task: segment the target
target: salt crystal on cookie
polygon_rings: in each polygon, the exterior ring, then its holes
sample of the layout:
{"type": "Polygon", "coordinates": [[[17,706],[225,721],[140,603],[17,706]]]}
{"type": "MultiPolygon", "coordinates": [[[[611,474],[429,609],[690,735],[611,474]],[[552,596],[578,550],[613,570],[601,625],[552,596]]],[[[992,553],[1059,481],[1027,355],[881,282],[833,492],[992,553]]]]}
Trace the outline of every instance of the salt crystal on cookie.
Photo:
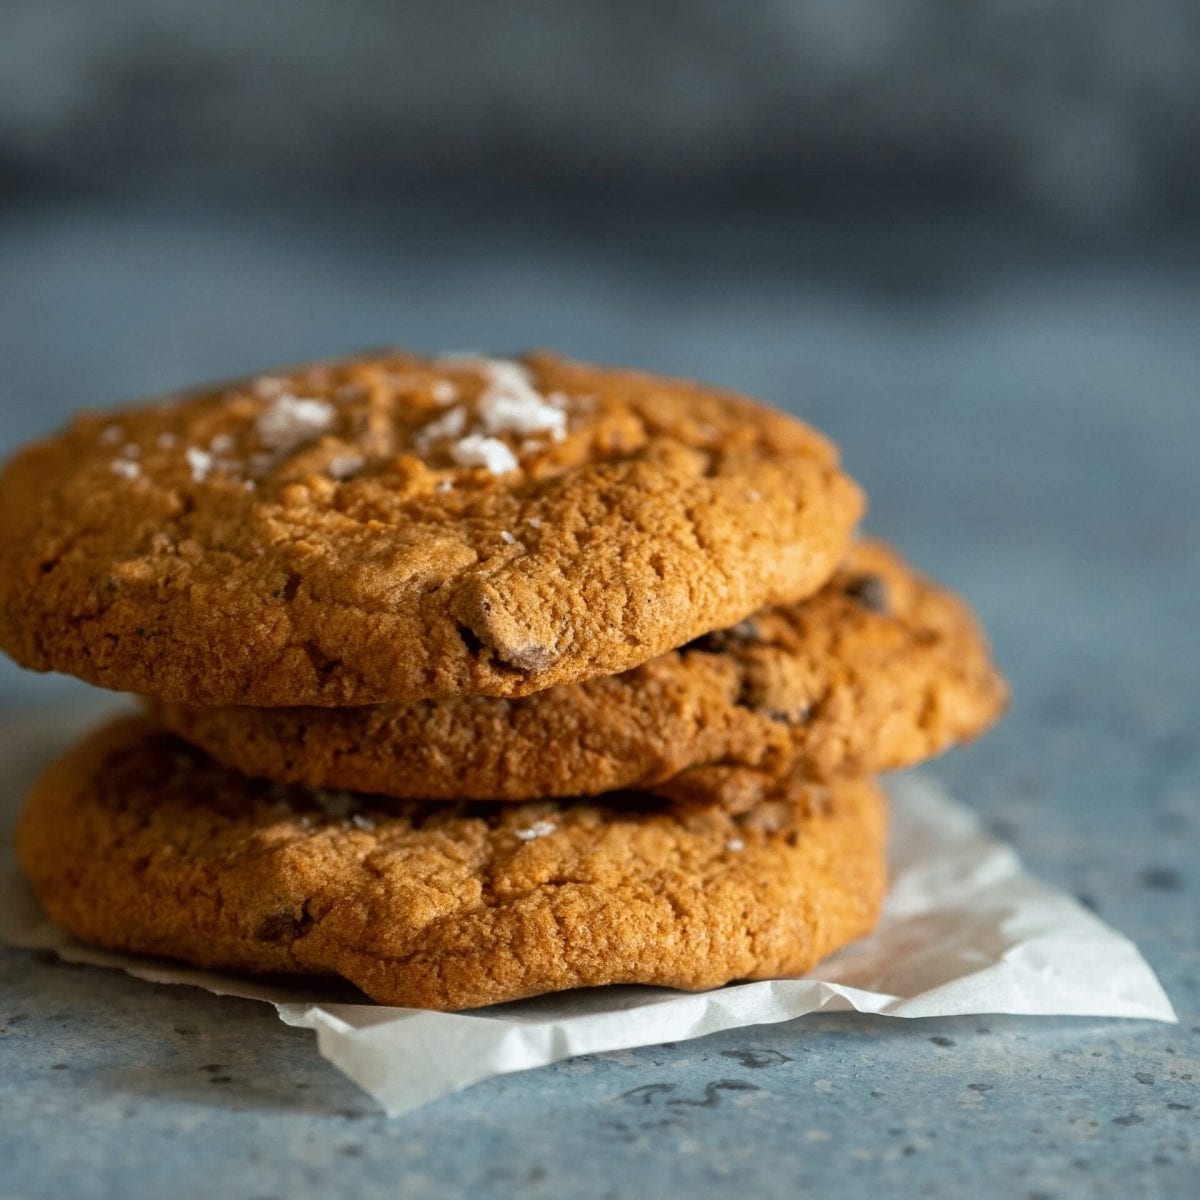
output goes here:
{"type": "Polygon", "coordinates": [[[334,422],[335,412],[333,406],[322,400],[302,398],[289,394],[278,396],[257,418],[256,427],[263,444],[280,454],[287,454],[326,431],[334,422]]]}
{"type": "Polygon", "coordinates": [[[456,442],[449,450],[451,458],[461,466],[483,466],[493,474],[502,474],[517,470],[518,461],[510,448],[502,441],[494,437],[488,437],[478,434],[471,434],[456,442]]]}

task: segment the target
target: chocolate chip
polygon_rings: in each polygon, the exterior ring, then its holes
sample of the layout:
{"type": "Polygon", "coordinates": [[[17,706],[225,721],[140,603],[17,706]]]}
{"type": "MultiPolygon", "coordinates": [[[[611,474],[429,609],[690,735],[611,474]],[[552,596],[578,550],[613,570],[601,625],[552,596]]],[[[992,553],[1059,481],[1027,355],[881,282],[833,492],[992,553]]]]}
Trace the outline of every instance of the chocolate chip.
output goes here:
{"type": "Polygon", "coordinates": [[[483,649],[483,644],[477,633],[464,623],[458,622],[458,632],[468,652],[472,655],[478,656],[483,649]]]}
{"type": "Polygon", "coordinates": [[[301,579],[299,575],[292,573],[287,576],[286,582],[272,593],[273,597],[291,603],[297,596],[301,583],[301,579]]]}
{"type": "Polygon", "coordinates": [[[307,932],[311,927],[313,920],[306,901],[298,916],[291,910],[269,915],[261,922],[255,932],[255,936],[258,940],[272,944],[289,943],[307,932]]]}
{"type": "Polygon", "coordinates": [[[853,578],[845,585],[844,594],[856,601],[869,611],[880,613],[889,612],[889,599],[887,583],[883,576],[868,574],[853,578]]]}
{"type": "Polygon", "coordinates": [[[328,676],[342,666],[341,660],[327,655],[313,639],[304,642],[301,647],[312,665],[315,672],[323,678],[328,676]]]}
{"type": "Polygon", "coordinates": [[[731,627],[705,634],[682,647],[684,651],[696,651],[713,654],[726,653],[740,643],[759,642],[763,639],[761,630],[753,618],[748,618],[731,627]]]}
{"type": "Polygon", "coordinates": [[[762,634],[760,628],[753,618],[747,618],[725,631],[729,637],[739,640],[756,642],[762,640],[762,634]]]}

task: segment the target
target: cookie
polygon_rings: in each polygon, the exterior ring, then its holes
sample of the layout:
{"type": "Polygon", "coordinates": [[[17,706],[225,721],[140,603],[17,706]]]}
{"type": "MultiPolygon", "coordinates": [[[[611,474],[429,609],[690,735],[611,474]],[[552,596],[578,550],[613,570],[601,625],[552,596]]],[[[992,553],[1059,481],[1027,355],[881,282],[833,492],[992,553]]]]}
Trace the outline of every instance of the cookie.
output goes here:
{"type": "Polygon", "coordinates": [[[0,477],[0,646],[27,667],[65,671],[104,686],[203,705],[350,705],[460,694],[511,696],[627,670],[705,632],[734,623],[763,605],[792,601],[816,590],[836,567],[864,505],[861,491],[839,469],[834,446],[803,423],[728,392],[644,374],[589,366],[541,353],[517,361],[459,357],[430,360],[386,353],[304,367],[143,407],[81,416],[65,431],[18,454],[0,477]]]}
{"type": "Polygon", "coordinates": [[[907,766],[983,731],[1003,709],[1007,693],[971,611],[956,595],[919,576],[887,547],[868,541],[855,546],[842,568],[818,594],[797,605],[769,610],[618,676],[566,685],[518,699],[467,697],[350,709],[158,707],[166,726],[233,768],[269,779],[410,798],[460,798],[510,801],[634,788],[714,800],[734,809],[753,802],[780,779],[796,773],[816,782],[907,766]]]}
{"type": "Polygon", "coordinates": [[[469,1008],[564,989],[607,984],[647,984],[697,990],[733,981],[795,975],[874,926],[884,890],[885,805],[873,784],[856,780],[826,790],[799,787],[738,817],[715,808],[673,807],[638,793],[592,801],[545,801],[521,805],[422,804],[382,807],[365,798],[255,783],[217,765],[143,719],[125,719],[98,732],[63,758],[36,785],[17,833],[19,859],[49,917],[77,937],[108,948],[180,959],[206,967],[248,972],[342,976],[381,1003],[439,1009],[469,1008]]]}

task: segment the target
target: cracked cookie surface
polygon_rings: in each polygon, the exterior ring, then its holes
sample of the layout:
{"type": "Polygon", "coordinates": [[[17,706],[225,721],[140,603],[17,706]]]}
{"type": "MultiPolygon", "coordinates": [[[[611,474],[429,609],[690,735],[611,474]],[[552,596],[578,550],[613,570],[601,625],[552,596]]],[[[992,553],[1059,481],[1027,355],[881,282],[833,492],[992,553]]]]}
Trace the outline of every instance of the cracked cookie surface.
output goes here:
{"type": "Polygon", "coordinates": [[[113,949],[176,958],[215,969],[344,977],[381,1003],[455,1010],[583,986],[638,983],[697,990],[739,980],[798,974],[875,925],[884,889],[885,804],[875,784],[851,780],[828,789],[798,786],[737,816],[713,807],[675,807],[638,793],[590,801],[544,801],[521,805],[379,804],[369,798],[256,783],[221,767],[142,718],[111,723],[69,752],[35,786],[17,833],[18,856],[50,918],[81,939],[113,949]]]}
{"type": "Polygon", "coordinates": [[[818,589],[837,565],[864,506],[860,489],[840,471],[833,445],[801,422],[719,389],[532,354],[519,361],[457,356],[431,360],[387,352],[310,366],[188,394],[160,404],[80,416],[66,431],[19,452],[0,477],[0,646],[27,667],[65,671],[101,685],[199,705],[350,705],[460,694],[515,695],[623,671],[712,629],[732,624],[763,605],[793,601],[818,589]]]}
{"type": "Polygon", "coordinates": [[[792,773],[819,782],[908,766],[982,732],[1004,710],[1006,690],[971,611],[956,595],[918,575],[892,551],[878,542],[862,542],[821,592],[796,605],[766,611],[618,676],[565,685],[518,699],[467,697],[340,710],[161,707],[156,712],[168,727],[233,768],[269,779],[412,798],[465,798],[509,801],[637,788],[744,808],[792,773]]]}

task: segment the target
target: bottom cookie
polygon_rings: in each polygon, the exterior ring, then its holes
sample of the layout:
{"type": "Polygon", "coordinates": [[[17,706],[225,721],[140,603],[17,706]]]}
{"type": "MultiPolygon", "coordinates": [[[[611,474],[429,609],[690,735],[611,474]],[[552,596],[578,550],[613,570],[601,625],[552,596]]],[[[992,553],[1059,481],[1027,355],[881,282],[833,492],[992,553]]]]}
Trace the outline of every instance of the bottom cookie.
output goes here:
{"type": "Polygon", "coordinates": [[[732,981],[796,975],[875,925],[884,891],[885,805],[875,784],[857,780],[822,789],[803,785],[736,816],[712,807],[673,807],[645,794],[519,804],[403,803],[252,781],[216,764],[143,718],[127,718],[94,733],[49,769],[33,790],[16,836],[19,859],[50,919],[83,940],[112,949],[181,959],[200,966],[246,972],[342,976],[380,1003],[446,1010],[469,1008],[565,989],[608,984],[645,984],[699,990],[732,981]]]}

